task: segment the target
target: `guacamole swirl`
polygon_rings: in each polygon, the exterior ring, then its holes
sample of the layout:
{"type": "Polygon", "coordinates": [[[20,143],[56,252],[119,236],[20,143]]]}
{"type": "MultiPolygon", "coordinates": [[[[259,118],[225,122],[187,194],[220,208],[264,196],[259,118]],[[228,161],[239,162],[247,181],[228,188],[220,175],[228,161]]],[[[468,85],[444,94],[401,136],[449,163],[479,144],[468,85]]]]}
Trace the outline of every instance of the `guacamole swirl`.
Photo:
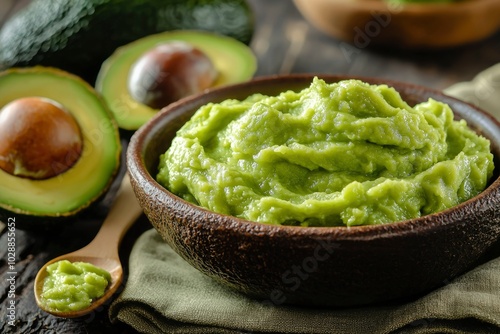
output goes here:
{"type": "Polygon", "coordinates": [[[54,263],[47,266],[47,276],[44,281],[41,298],[42,303],[49,309],[56,311],[63,312],[83,310],[91,305],[92,301],[104,295],[106,288],[111,281],[111,277],[110,273],[103,269],[86,262],[71,262],[67,260],[63,260],[54,263]]]}
{"type": "Polygon", "coordinates": [[[478,194],[485,188],[494,168],[489,141],[470,130],[464,120],[456,121],[449,105],[431,99],[411,107],[404,101],[396,90],[386,85],[372,85],[356,80],[348,80],[330,84],[316,77],[309,87],[299,92],[287,91],[276,96],[252,95],[242,101],[230,100],[201,107],[178,132],[167,152],[161,156],[157,180],[172,192],[191,202],[217,212],[263,223],[274,224],[312,226],[345,226],[381,224],[413,218],[440,211],[458,204],[478,194]]]}

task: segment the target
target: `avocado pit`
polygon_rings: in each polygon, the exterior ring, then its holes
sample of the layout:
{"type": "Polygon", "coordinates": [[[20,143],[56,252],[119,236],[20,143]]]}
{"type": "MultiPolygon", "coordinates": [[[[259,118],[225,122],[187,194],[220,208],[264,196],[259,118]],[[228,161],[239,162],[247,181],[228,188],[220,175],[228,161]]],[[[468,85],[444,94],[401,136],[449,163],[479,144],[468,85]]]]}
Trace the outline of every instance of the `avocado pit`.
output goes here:
{"type": "Polygon", "coordinates": [[[169,104],[189,95],[198,93],[212,86],[217,78],[218,74],[216,69],[209,57],[199,49],[188,43],[179,41],[173,41],[168,43],[164,43],[157,46],[146,52],[132,65],[128,81],[128,90],[133,99],[152,108],[159,109],[169,104]]]}
{"type": "Polygon", "coordinates": [[[81,155],[83,144],[82,136],[80,128],[73,116],[58,103],[52,100],[41,97],[27,97],[14,100],[3,107],[0,111],[0,168],[11,175],[38,180],[47,179],[58,175],[69,169],[77,162],[81,155]]]}

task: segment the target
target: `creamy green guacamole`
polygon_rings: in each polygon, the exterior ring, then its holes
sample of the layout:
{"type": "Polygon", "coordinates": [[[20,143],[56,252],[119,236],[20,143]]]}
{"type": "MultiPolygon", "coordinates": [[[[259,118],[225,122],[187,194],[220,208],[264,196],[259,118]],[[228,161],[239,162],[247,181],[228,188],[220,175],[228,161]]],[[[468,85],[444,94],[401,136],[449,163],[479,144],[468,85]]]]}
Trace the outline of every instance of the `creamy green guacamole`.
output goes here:
{"type": "Polygon", "coordinates": [[[102,296],[111,279],[110,273],[105,270],[88,263],[82,262],[70,262],[66,260],[62,260],[47,266],[47,277],[45,278],[41,296],[43,304],[48,308],[55,311],[75,311],[84,309],[90,306],[93,300],[102,296]]]}
{"type": "Polygon", "coordinates": [[[157,180],[169,190],[187,200],[216,212],[236,216],[261,223],[310,226],[321,226],[381,224],[413,218],[446,209],[473,197],[485,188],[494,168],[489,141],[470,130],[464,120],[456,121],[450,106],[431,99],[413,107],[404,102],[396,90],[385,85],[371,85],[353,79],[330,84],[315,78],[309,87],[299,92],[288,91],[275,96],[253,95],[242,101],[230,100],[201,107],[195,114],[178,132],[167,152],[161,156],[157,180]]]}

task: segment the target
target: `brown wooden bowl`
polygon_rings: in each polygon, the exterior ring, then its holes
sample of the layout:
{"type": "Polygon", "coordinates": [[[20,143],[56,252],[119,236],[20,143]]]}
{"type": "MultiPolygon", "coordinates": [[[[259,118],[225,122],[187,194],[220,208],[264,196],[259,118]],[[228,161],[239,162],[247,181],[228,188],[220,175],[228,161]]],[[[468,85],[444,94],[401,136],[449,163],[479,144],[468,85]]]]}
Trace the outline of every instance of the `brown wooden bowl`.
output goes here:
{"type": "MultiPolygon", "coordinates": [[[[290,89],[297,90],[309,86],[313,75],[293,75],[282,77],[258,78],[253,81],[215,90],[182,100],[167,107],[136,132],[132,138],[127,153],[127,164],[132,184],[141,205],[152,224],[171,247],[195,268],[222,283],[246,294],[278,304],[288,303],[306,305],[333,306],[346,306],[380,302],[425,293],[471,268],[481,256],[500,237],[500,181],[497,167],[489,187],[475,198],[445,211],[415,219],[383,225],[351,227],[298,227],[266,225],[212,212],[187,202],[171,193],[155,181],[159,156],[166,151],[177,131],[201,105],[230,98],[242,99],[253,93],[274,94],[290,89]]],[[[488,114],[468,104],[433,90],[409,84],[379,79],[357,77],[363,81],[380,84],[385,83],[396,88],[410,105],[432,98],[449,104],[458,117],[466,119],[470,126],[491,140],[496,165],[500,166],[500,124],[488,114]]],[[[348,78],[343,76],[319,75],[329,83],[348,78]]]]}
{"type": "Polygon", "coordinates": [[[495,33],[500,27],[500,0],[466,0],[450,3],[416,3],[401,5],[392,4],[388,1],[382,0],[294,0],[296,6],[304,17],[319,30],[348,42],[359,48],[379,45],[394,46],[398,48],[439,48],[456,46],[481,40],[495,33]]]}

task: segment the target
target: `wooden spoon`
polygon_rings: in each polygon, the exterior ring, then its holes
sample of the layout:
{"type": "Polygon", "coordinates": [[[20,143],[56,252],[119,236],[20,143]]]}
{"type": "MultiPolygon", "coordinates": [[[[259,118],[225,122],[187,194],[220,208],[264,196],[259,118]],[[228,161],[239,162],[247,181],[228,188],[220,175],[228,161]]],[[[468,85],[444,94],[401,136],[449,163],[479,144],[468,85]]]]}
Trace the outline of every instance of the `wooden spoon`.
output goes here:
{"type": "Polygon", "coordinates": [[[118,249],[120,243],[128,228],[132,225],[142,212],[142,208],[140,207],[132,189],[128,175],[125,175],[120,186],[114,203],[107,217],[93,241],[86,246],[76,251],[58,257],[46,263],[39,271],[35,279],[34,288],[34,292],[37,304],[42,310],[59,317],[72,318],[82,316],[91,312],[102,304],[111,297],[121,284],[123,276],[123,271],[119,256],[118,249]],[[111,274],[111,281],[107,287],[103,296],[93,301],[89,307],[78,311],[57,311],[49,309],[41,302],[41,297],[44,280],[47,275],[47,266],[61,260],[67,260],[71,262],[87,262],[106,270],[111,274]]]}

